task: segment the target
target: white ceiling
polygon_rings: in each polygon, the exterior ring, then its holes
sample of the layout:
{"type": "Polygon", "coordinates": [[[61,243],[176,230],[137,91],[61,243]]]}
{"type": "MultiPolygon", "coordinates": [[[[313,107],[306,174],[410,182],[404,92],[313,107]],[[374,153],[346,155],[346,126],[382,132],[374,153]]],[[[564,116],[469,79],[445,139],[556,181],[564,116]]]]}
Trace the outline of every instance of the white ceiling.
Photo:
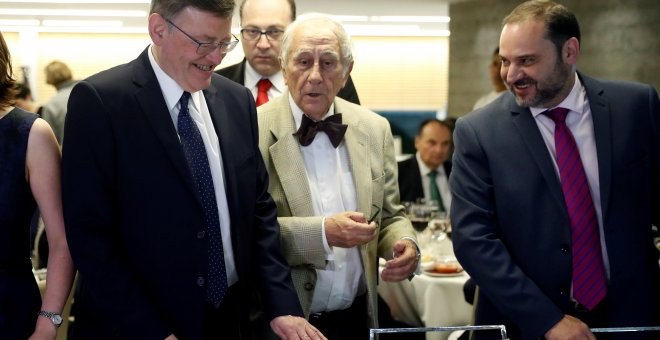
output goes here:
{"type": "MultiPolygon", "coordinates": [[[[0,5],[0,30],[9,31],[20,31],[26,29],[26,25],[39,31],[94,32],[146,32],[146,19],[150,1],[146,0],[42,0],[38,1],[18,0],[1,0],[0,5]]],[[[297,0],[298,14],[312,11],[341,16],[352,16],[352,18],[344,18],[344,24],[356,29],[366,26],[376,26],[371,30],[376,31],[384,25],[394,26],[396,30],[404,31],[415,27],[424,35],[437,35],[449,30],[449,25],[445,22],[425,22],[449,15],[449,3],[465,0],[327,0],[297,0]],[[381,16],[409,16],[414,18],[403,18],[404,22],[376,21],[381,16]],[[366,22],[354,22],[355,17],[362,17],[366,22]]],[[[238,26],[238,20],[234,20],[234,26],[238,26]]]]}

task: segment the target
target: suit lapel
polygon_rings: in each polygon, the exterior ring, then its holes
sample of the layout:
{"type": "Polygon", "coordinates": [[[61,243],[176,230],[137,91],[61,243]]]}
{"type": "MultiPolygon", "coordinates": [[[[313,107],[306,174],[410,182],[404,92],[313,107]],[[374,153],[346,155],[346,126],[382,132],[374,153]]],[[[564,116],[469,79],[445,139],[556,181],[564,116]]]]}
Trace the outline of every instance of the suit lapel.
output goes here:
{"type": "Polygon", "coordinates": [[[516,105],[511,95],[511,102],[510,109],[512,122],[517,129],[523,140],[529,150],[531,156],[537,165],[542,175],[548,184],[549,191],[559,205],[564,209],[565,205],[560,182],[555,170],[554,161],[548,152],[547,147],[544,142],[534,118],[529,109],[520,107],[516,105]]]}
{"type": "MultiPolygon", "coordinates": [[[[368,134],[363,130],[369,127],[364,126],[357,115],[353,114],[349,106],[345,105],[341,101],[335,100],[335,113],[342,113],[342,122],[348,125],[344,140],[347,149],[351,172],[353,177],[356,193],[357,211],[366,214],[371,214],[372,189],[371,168],[371,158],[368,152],[369,140],[368,134]]],[[[368,249],[369,245],[376,246],[378,241],[377,237],[370,242],[359,247],[365,269],[367,268],[368,258],[368,249]]]]}
{"type": "Polygon", "coordinates": [[[371,210],[371,203],[372,189],[370,165],[371,159],[368,150],[368,134],[362,130],[366,128],[356,115],[352,113],[348,106],[339,101],[335,100],[335,113],[342,113],[342,120],[344,124],[348,125],[344,140],[348,153],[349,163],[355,186],[357,205],[357,211],[369,214],[371,210]]]}
{"type": "Polygon", "coordinates": [[[300,144],[293,135],[295,131],[295,124],[288,100],[289,96],[287,91],[276,99],[276,103],[279,108],[268,113],[267,119],[271,120],[270,131],[276,140],[269,148],[272,162],[286,196],[292,216],[313,216],[315,215],[304,162],[300,148],[300,144]]]}
{"type": "Polygon", "coordinates": [[[162,94],[161,89],[148,58],[147,49],[138,57],[134,70],[134,82],[138,87],[135,97],[148,121],[163,146],[164,150],[183,179],[193,195],[197,197],[196,192],[178,136],[162,94]],[[161,103],[155,107],[154,103],[161,103]]]}
{"type": "Polygon", "coordinates": [[[596,145],[598,161],[598,169],[601,200],[602,214],[604,219],[607,211],[610,193],[610,188],[612,168],[612,140],[611,135],[612,131],[611,122],[611,113],[609,109],[608,101],[602,96],[603,90],[599,83],[591,78],[583,76],[578,73],[586,92],[591,111],[594,128],[594,134],[596,145]]]}

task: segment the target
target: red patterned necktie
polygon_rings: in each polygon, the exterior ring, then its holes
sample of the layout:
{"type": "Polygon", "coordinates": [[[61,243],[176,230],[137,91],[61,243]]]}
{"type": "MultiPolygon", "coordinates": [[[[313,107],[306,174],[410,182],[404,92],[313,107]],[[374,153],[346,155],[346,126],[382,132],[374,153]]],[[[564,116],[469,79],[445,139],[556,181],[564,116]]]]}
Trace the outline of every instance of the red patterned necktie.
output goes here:
{"type": "Polygon", "coordinates": [[[265,78],[264,78],[260,80],[259,81],[257,85],[258,90],[258,94],[256,100],[256,106],[258,107],[263,104],[264,104],[269,101],[268,93],[269,89],[273,86],[269,79],[265,78]]]}
{"type": "Polygon", "coordinates": [[[560,179],[569,216],[572,236],[573,286],[573,298],[589,310],[593,310],[605,296],[607,292],[607,285],[602,257],[600,238],[596,214],[585,172],[574,137],[566,125],[565,120],[569,110],[564,108],[556,108],[543,113],[555,122],[554,136],[556,152],[556,159],[560,174],[560,179]]]}

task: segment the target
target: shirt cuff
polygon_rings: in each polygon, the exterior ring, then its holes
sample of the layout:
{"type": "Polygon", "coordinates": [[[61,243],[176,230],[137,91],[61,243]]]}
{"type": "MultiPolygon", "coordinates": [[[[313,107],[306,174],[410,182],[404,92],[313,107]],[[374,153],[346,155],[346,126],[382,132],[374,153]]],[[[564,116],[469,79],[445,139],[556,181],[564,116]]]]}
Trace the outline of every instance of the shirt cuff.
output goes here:
{"type": "MultiPolygon", "coordinates": [[[[414,275],[420,275],[422,274],[421,269],[421,253],[420,248],[417,242],[414,238],[406,236],[407,237],[402,237],[401,240],[410,240],[415,245],[416,249],[417,263],[417,267],[414,273],[414,275]]],[[[411,275],[410,279],[414,276],[412,275],[411,275]]]]}
{"type": "Polygon", "coordinates": [[[332,249],[329,245],[327,240],[325,226],[325,221],[326,217],[324,216],[322,220],[322,242],[324,246],[324,249],[326,253],[326,260],[329,261],[333,261],[334,257],[332,249]]]}

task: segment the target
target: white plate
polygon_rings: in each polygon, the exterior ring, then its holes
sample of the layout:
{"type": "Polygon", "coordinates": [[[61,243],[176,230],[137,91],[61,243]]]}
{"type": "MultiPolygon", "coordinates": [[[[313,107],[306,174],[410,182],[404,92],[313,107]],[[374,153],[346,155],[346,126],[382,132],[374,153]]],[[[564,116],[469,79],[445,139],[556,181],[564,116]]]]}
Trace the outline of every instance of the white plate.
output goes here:
{"type": "Polygon", "coordinates": [[[451,277],[460,276],[464,274],[464,270],[458,271],[460,272],[450,273],[438,273],[434,271],[428,271],[424,270],[423,273],[429,276],[436,277],[451,277]]]}

